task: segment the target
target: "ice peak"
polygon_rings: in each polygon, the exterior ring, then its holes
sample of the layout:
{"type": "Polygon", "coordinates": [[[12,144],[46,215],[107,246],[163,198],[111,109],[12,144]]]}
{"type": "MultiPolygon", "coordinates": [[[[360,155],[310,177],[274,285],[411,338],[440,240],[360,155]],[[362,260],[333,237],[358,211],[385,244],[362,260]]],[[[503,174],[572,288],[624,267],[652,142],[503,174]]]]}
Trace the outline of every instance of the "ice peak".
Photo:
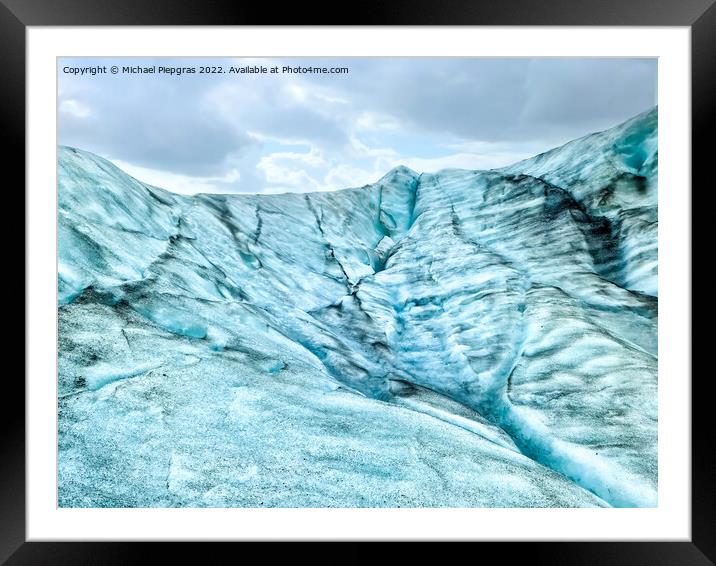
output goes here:
{"type": "Polygon", "coordinates": [[[415,171],[404,165],[399,165],[389,170],[379,181],[382,182],[396,179],[401,178],[405,178],[416,179],[421,175],[415,171]]]}

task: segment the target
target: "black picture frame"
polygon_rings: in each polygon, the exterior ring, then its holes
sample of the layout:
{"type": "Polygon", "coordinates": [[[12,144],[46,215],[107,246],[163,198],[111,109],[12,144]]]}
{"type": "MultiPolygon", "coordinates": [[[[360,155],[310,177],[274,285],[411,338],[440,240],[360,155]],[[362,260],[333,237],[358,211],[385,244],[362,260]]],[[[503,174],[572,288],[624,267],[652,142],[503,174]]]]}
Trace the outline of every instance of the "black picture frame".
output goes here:
{"type": "MultiPolygon", "coordinates": [[[[464,0],[361,1],[352,7],[338,3],[286,3],[279,7],[265,3],[216,0],[201,2],[186,0],[125,0],[99,3],[95,0],[0,0],[0,125],[7,147],[4,151],[5,171],[10,173],[6,192],[25,185],[24,157],[25,145],[25,34],[27,26],[106,25],[356,25],[545,25],[572,26],[688,26],[692,31],[692,185],[705,188],[713,185],[708,139],[713,136],[716,93],[716,7],[713,0],[517,0],[482,1],[464,0]]],[[[483,545],[478,549],[468,549],[474,560],[485,559],[485,552],[498,553],[500,562],[522,561],[540,564],[619,565],[703,565],[716,563],[716,471],[711,421],[710,373],[703,373],[692,380],[692,532],[691,542],[575,542],[467,543],[483,545]]],[[[10,564],[130,564],[171,559],[176,552],[185,561],[213,562],[217,549],[226,545],[119,542],[25,542],[25,432],[24,385],[15,372],[4,372],[0,443],[0,561],[10,564]]],[[[314,561],[367,562],[386,554],[386,544],[353,542],[339,547],[319,550],[307,545],[290,544],[291,557],[298,560],[303,552],[314,561]]],[[[440,545],[441,560],[449,559],[450,549],[440,545]]],[[[24,210],[24,200],[16,204],[24,210]]],[[[424,557],[425,547],[417,547],[424,557]]]]}

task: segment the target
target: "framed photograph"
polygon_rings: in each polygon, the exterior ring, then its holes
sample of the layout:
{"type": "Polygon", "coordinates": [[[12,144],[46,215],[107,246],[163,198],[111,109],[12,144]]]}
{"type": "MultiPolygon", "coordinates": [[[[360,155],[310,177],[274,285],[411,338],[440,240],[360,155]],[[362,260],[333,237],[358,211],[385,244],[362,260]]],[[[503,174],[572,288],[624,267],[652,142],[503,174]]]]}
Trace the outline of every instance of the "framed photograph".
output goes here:
{"type": "MultiPolygon", "coordinates": [[[[10,564],[149,561],[145,542],[350,541],[353,561],[368,560],[365,543],[388,541],[494,542],[508,559],[571,564],[711,564],[716,558],[712,442],[708,436],[705,386],[691,371],[691,185],[706,182],[706,136],[713,114],[715,9],[709,1],[685,3],[548,3],[365,5],[353,21],[320,21],[317,8],[239,11],[230,3],[157,2],[151,12],[134,2],[102,7],[89,2],[1,1],[4,58],[3,121],[10,145],[8,164],[25,190],[26,382],[7,386],[25,400],[24,412],[4,414],[1,557],[10,564]]],[[[205,548],[180,546],[183,558],[205,559],[205,548]]],[[[151,545],[166,558],[175,547],[151,545]]]]}

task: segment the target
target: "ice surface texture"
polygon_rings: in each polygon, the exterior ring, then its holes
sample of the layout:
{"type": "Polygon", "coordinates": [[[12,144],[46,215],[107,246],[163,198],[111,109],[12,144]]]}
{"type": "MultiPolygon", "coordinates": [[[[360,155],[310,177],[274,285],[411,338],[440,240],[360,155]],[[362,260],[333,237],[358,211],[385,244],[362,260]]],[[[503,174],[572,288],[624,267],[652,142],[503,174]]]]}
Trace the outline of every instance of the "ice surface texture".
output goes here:
{"type": "Polygon", "coordinates": [[[657,482],[657,113],[654,109],[610,130],[589,136],[505,169],[488,171],[445,170],[428,175],[397,167],[373,185],[327,193],[272,195],[177,195],[138,182],[98,156],[63,146],[59,151],[59,498],[60,506],[344,506],[489,506],[512,507],[655,506],[657,482]]]}

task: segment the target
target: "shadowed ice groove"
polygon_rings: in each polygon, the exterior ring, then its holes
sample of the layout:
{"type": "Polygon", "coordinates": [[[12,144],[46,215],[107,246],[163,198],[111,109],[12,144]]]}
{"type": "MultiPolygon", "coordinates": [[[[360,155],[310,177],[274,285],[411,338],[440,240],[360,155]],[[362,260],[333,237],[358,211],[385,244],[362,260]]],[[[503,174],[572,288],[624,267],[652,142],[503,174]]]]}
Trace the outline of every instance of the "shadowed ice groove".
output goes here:
{"type": "Polygon", "coordinates": [[[397,167],[371,186],[324,193],[273,195],[178,195],[142,184],[99,157],[73,148],[59,149],[59,264],[60,502],[70,506],[655,506],[657,485],[656,108],[606,132],[597,133],[499,171],[447,170],[428,175],[397,167]]]}
{"type": "Polygon", "coordinates": [[[656,491],[635,474],[631,474],[612,460],[601,458],[591,449],[556,438],[549,430],[528,414],[511,405],[506,405],[501,415],[496,419],[511,436],[524,453],[548,467],[555,469],[616,507],[654,507],[658,504],[656,491]]]}

